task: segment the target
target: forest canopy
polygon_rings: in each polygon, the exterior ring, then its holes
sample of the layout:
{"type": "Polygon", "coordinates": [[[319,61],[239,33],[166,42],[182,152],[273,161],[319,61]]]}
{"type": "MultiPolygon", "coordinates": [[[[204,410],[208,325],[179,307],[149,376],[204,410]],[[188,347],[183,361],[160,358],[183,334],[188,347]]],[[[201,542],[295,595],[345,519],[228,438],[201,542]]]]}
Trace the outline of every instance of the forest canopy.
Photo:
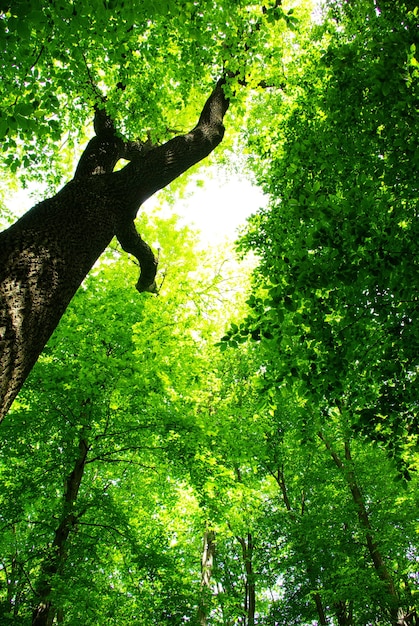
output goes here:
{"type": "Polygon", "coordinates": [[[15,0],[7,11],[2,14],[3,39],[0,131],[6,156],[4,163],[13,172],[23,164],[25,173],[57,182],[64,172],[57,165],[68,166],[74,146],[86,136],[85,125],[92,120],[92,106],[106,96],[106,107],[121,132],[131,139],[139,137],[161,142],[180,130],[187,130],[202,102],[202,96],[225,71],[236,73],[247,82],[276,81],[276,66],[266,68],[264,51],[287,29],[287,20],[293,20],[279,2],[266,2],[263,6],[236,0],[225,0],[218,2],[182,0],[178,2],[163,0],[122,2],[101,0],[87,6],[80,2],[51,2],[15,0]],[[53,158],[55,166],[51,172],[44,172],[53,158]]]}
{"type": "MultiPolygon", "coordinates": [[[[236,155],[269,201],[264,208],[255,207],[234,248],[201,249],[196,233],[176,218],[140,210],[134,224],[144,241],[159,241],[159,295],[137,292],[138,257],[124,247],[119,221],[110,244],[83,279],[0,427],[0,622],[28,626],[164,625],[227,626],[413,626],[419,622],[418,476],[419,266],[418,256],[419,8],[414,1],[343,0],[249,3],[241,0],[124,2],[119,0],[28,2],[16,0],[0,12],[2,62],[0,121],[4,190],[36,180],[46,185],[48,215],[55,214],[73,184],[103,202],[102,217],[113,211],[108,182],[126,176],[95,160],[104,170],[79,183],[75,166],[88,139],[101,141],[97,115],[105,113],[105,151],[135,144],[151,154],[204,137],[204,125],[217,137],[208,150],[227,167],[230,154],[236,155]]],[[[182,190],[189,174],[171,182],[182,190]]],[[[101,229],[95,216],[89,236],[101,229]]],[[[136,168],[134,155],[125,173],[136,168]]]]}

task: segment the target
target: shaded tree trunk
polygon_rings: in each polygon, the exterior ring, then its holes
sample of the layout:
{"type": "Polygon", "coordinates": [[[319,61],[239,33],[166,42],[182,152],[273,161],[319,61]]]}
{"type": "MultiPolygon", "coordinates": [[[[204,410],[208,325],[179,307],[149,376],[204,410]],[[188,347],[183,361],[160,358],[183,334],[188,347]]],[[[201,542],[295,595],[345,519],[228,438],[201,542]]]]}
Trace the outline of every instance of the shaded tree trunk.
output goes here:
{"type": "Polygon", "coordinates": [[[336,613],[336,617],[338,622],[338,626],[353,626],[353,604],[351,601],[347,602],[342,600],[334,605],[336,613]]]}
{"type": "Polygon", "coordinates": [[[174,138],[163,145],[150,147],[140,142],[126,142],[118,136],[110,119],[103,110],[96,109],[95,120],[96,137],[91,140],[80,160],[74,178],[53,197],[38,204],[8,229],[0,233],[0,420],[5,415],[73,296],[92,266],[113,238],[117,236],[124,250],[134,255],[139,261],[141,272],[137,287],[138,291],[154,291],[157,262],[149,247],[137,233],[133,221],[141,204],[153,194],[205,157],[221,142],[224,133],[223,118],[229,104],[223,92],[224,79],[220,79],[204,107],[197,125],[189,133],[174,138]],[[120,157],[131,161],[118,172],[112,172],[120,157]]]}
{"type": "Polygon", "coordinates": [[[246,538],[240,537],[236,537],[242,549],[242,554],[245,567],[245,590],[244,607],[247,619],[247,626],[254,626],[255,622],[256,598],[256,593],[255,578],[253,568],[253,553],[254,547],[252,534],[249,531],[246,538]]]}
{"type": "MultiPolygon", "coordinates": [[[[24,578],[24,573],[23,564],[20,559],[19,555],[18,544],[16,540],[16,528],[15,524],[12,524],[11,529],[14,539],[14,548],[9,560],[6,558],[0,562],[0,567],[3,571],[4,575],[4,583],[6,587],[5,612],[17,620],[20,608],[23,593],[22,586],[22,578],[24,578]]],[[[2,612],[0,607],[0,613],[2,612]]]]}
{"type": "Polygon", "coordinates": [[[72,471],[66,480],[63,503],[63,510],[60,523],[56,528],[49,558],[41,569],[37,590],[37,604],[32,615],[32,626],[52,626],[57,609],[53,605],[51,599],[52,586],[54,577],[60,573],[66,554],[66,546],[69,535],[77,523],[77,518],[75,514],[75,505],[84,473],[89,448],[86,440],[82,437],[79,442],[78,454],[72,471]]]}

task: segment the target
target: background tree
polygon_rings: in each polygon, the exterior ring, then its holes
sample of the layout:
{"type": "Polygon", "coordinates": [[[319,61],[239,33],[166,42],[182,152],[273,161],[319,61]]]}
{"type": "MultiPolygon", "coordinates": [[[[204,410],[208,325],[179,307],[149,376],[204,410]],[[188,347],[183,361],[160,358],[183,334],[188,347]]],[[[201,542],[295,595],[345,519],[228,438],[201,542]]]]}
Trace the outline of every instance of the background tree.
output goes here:
{"type": "Polygon", "coordinates": [[[119,252],[111,250],[100,267],[85,281],[38,363],[7,420],[2,423],[1,558],[2,620],[35,624],[57,623],[86,624],[101,622],[145,624],[180,623],[185,615],[197,620],[200,593],[200,562],[202,515],[182,469],[186,458],[193,460],[199,453],[205,424],[195,419],[197,399],[212,367],[204,346],[213,347],[213,334],[222,317],[220,306],[226,280],[235,286],[228,274],[225,256],[216,263],[203,252],[194,254],[194,236],[173,218],[165,221],[156,218],[154,228],[142,220],[142,228],[152,240],[158,234],[162,251],[161,263],[167,275],[159,299],[138,299],[131,281],[138,268],[119,252]],[[26,472],[31,475],[25,487],[26,472]],[[221,265],[222,273],[213,270],[221,265]]]}
{"type": "Polygon", "coordinates": [[[301,440],[312,444],[320,436],[336,468],[343,471],[369,551],[368,558],[381,584],[380,617],[393,623],[414,621],[414,597],[399,572],[409,567],[409,549],[407,544],[396,558],[406,564],[392,567],[392,551],[375,524],[371,503],[381,496],[360,495],[366,488],[354,480],[352,439],[357,432],[356,442],[375,441],[393,463],[385,470],[389,480],[399,480],[410,491],[409,483],[417,471],[417,335],[417,201],[415,135],[418,119],[412,103],[417,96],[417,10],[406,3],[354,3],[333,3],[333,21],[314,30],[308,39],[297,39],[286,69],[287,90],[268,101],[262,95],[255,111],[256,127],[249,132],[255,172],[271,199],[270,207],[256,215],[241,245],[256,252],[262,259],[255,276],[255,290],[249,301],[252,311],[244,323],[231,329],[228,337],[233,345],[247,334],[261,341],[261,349],[266,356],[265,393],[271,391],[279,408],[284,396],[293,398],[301,440]],[[343,420],[337,442],[332,444],[323,431],[336,421],[343,420]]]}

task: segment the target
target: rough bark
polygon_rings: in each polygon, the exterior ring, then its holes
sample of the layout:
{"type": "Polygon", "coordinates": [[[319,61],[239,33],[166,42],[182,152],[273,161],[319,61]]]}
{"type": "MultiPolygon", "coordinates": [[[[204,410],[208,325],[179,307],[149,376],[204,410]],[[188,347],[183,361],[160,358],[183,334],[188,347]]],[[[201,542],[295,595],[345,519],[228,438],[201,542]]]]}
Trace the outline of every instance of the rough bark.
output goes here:
{"type": "Polygon", "coordinates": [[[37,588],[37,605],[34,609],[32,616],[32,626],[52,626],[56,613],[56,609],[53,605],[50,598],[54,576],[60,573],[66,554],[66,547],[69,535],[78,522],[74,511],[85,468],[89,448],[86,439],[80,438],[78,454],[72,471],[66,480],[65,487],[61,520],[55,531],[49,558],[42,567],[37,588]]]}
{"type": "Polygon", "coordinates": [[[116,234],[122,247],[138,259],[142,271],[136,288],[140,291],[155,291],[156,259],[148,246],[137,233],[133,221],[141,204],[154,193],[165,186],[193,165],[203,159],[221,142],[224,133],[223,118],[229,104],[223,92],[224,79],[220,79],[204,107],[197,125],[189,133],[174,138],[161,146],[149,146],[140,142],[127,142],[118,136],[111,121],[103,110],[95,110],[95,136],[89,143],[79,162],[74,178],[53,197],[35,206],[7,230],[0,233],[0,420],[3,418],[79,286],[95,262],[116,234]],[[113,173],[114,166],[121,157],[131,160],[123,169],[113,173]]]}

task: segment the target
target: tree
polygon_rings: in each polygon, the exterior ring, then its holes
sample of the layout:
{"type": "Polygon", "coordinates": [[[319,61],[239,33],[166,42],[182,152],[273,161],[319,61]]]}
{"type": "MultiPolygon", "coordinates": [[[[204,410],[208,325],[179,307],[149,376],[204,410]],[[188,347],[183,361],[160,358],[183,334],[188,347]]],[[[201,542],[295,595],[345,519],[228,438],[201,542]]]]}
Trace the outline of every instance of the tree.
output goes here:
{"type": "MultiPolygon", "coordinates": [[[[218,417],[208,417],[208,428],[213,433],[218,420],[217,445],[213,448],[228,467],[241,467],[240,475],[247,486],[254,484],[254,493],[243,488],[247,503],[240,527],[234,489],[230,486],[228,519],[234,535],[243,538],[245,529],[252,528],[254,555],[253,567],[258,622],[270,624],[310,624],[315,620],[322,624],[387,623],[401,616],[400,606],[406,606],[403,619],[414,624],[415,595],[417,591],[416,568],[415,511],[417,507],[417,476],[413,475],[409,488],[403,489],[391,462],[383,449],[357,437],[350,425],[350,414],[332,410],[327,418],[318,411],[317,405],[299,385],[277,385],[276,377],[282,360],[272,340],[246,344],[244,335],[236,335],[238,343],[230,348],[225,344],[224,355],[233,352],[228,373],[224,373],[223,405],[218,417]],[[246,353],[241,376],[237,364],[246,353]],[[250,514],[253,502],[256,514],[250,514]]],[[[216,561],[220,564],[213,574],[214,580],[222,581],[216,595],[221,601],[220,588],[224,591],[224,615],[232,615],[237,610],[240,576],[240,555],[218,534],[216,561]]],[[[219,507],[213,519],[221,519],[221,491],[219,482],[212,505],[219,507]]]]}
{"type": "Polygon", "coordinates": [[[89,144],[81,158],[74,177],[57,195],[37,205],[0,235],[1,255],[1,298],[0,303],[2,336],[1,349],[1,416],[4,416],[65,310],[69,302],[94,263],[116,234],[124,250],[136,256],[142,270],[136,287],[140,291],[154,291],[157,262],[151,250],[138,234],[133,221],[140,206],[147,198],[211,152],[222,139],[224,131],[222,121],[229,104],[223,92],[224,79],[218,82],[203,110],[197,125],[190,133],[148,150],[139,142],[127,142],[118,137],[114,126],[107,114],[97,108],[95,119],[96,136],[89,144]],[[123,157],[131,162],[118,172],[113,172],[116,163],[123,157]]]}
{"type": "Polygon", "coordinates": [[[202,518],[184,473],[182,459],[193,459],[203,442],[199,435],[203,426],[195,417],[196,405],[213,364],[206,353],[212,346],[212,337],[223,315],[219,308],[226,272],[222,262],[206,252],[194,253],[195,236],[174,218],[149,220],[142,215],[141,229],[151,241],[158,235],[162,248],[161,263],[167,275],[159,298],[138,298],[131,283],[138,269],[118,248],[107,251],[102,262],[83,283],[28,379],[8,419],[1,424],[0,471],[2,475],[0,553],[0,620],[37,624],[60,623],[83,624],[108,623],[149,625],[181,622],[183,615],[195,620],[201,593],[199,564],[202,518]]]}
{"type": "Polygon", "coordinates": [[[418,338],[417,309],[418,256],[417,185],[418,161],[414,142],[419,120],[411,105],[418,95],[417,46],[417,9],[409,4],[384,2],[333,2],[333,19],[296,40],[287,68],[287,91],[268,101],[261,95],[256,111],[256,127],[248,132],[255,172],[271,199],[270,207],[255,216],[242,245],[255,251],[261,259],[249,303],[252,310],[247,319],[229,332],[231,344],[249,336],[258,341],[266,360],[266,392],[274,396],[277,408],[290,396],[301,440],[309,446],[321,435],[335,466],[345,476],[347,493],[351,498],[368,551],[366,555],[380,588],[378,617],[393,624],[415,622],[415,581],[406,582],[398,573],[409,566],[409,548],[405,545],[395,560],[404,564],[394,568],[392,547],[376,523],[370,501],[380,501],[379,493],[362,498],[363,484],[355,481],[353,447],[371,441],[387,454],[391,464],[384,466],[388,481],[398,481],[413,499],[412,481],[417,471],[418,416],[417,411],[418,338]],[[332,443],[324,433],[340,416],[342,432],[331,435],[332,443]]]}
{"type": "Polygon", "coordinates": [[[4,80],[2,87],[4,110],[0,112],[0,131],[5,137],[6,163],[14,173],[21,164],[29,171],[22,174],[23,180],[33,175],[34,160],[50,168],[46,154],[57,156],[57,143],[65,130],[69,133],[64,143],[74,144],[74,123],[78,116],[83,122],[89,109],[95,108],[95,136],[81,158],[73,179],[51,198],[42,202],[1,235],[0,315],[2,372],[0,382],[1,418],[7,410],[79,285],[115,234],[125,249],[137,257],[142,269],[138,290],[153,290],[157,260],[135,230],[133,220],[141,204],[151,195],[209,154],[220,142],[224,134],[223,118],[230,102],[224,88],[225,79],[221,78],[206,104],[196,127],[160,146],[152,142],[166,137],[170,128],[165,124],[179,104],[196,95],[196,85],[208,84],[208,73],[238,78],[242,84],[257,84],[261,66],[261,56],[248,60],[252,46],[263,48],[268,38],[286,28],[285,14],[277,0],[273,5],[258,7],[243,1],[195,4],[185,0],[180,3],[159,0],[148,5],[136,0],[128,9],[123,2],[97,2],[94,8],[57,0],[47,6],[38,1],[31,4],[18,0],[1,13],[4,80]],[[152,137],[151,144],[122,137],[146,132],[152,137]],[[131,161],[120,172],[112,171],[120,157],[131,161]],[[166,116],[156,113],[164,104],[169,109],[166,116]],[[144,113],[145,123],[138,122],[138,113],[144,113]],[[151,121],[156,125],[152,132],[146,123],[151,121]]]}
{"type": "MultiPolygon", "coordinates": [[[[310,55],[298,53],[298,67],[290,71],[288,98],[273,105],[278,111],[275,141],[269,148],[272,160],[260,162],[259,174],[272,194],[272,209],[256,217],[247,241],[257,250],[264,251],[260,277],[268,289],[253,301],[256,320],[259,311],[269,311],[269,301],[274,305],[266,319],[267,331],[278,339],[285,329],[289,339],[284,341],[282,375],[312,385],[312,393],[329,402],[350,390],[356,427],[380,441],[398,463],[402,476],[415,458],[406,459],[408,438],[418,436],[415,385],[417,366],[416,339],[417,227],[415,216],[417,162],[412,150],[416,115],[407,123],[418,87],[415,48],[411,42],[417,17],[403,5],[382,4],[382,10],[377,12],[374,3],[360,3],[356,12],[352,4],[346,6],[349,15],[344,22],[348,34],[338,31],[330,42],[315,38],[310,55]],[[366,34],[358,31],[359,19],[369,22],[366,34]],[[305,81],[301,82],[301,70],[305,66],[305,81]]],[[[255,335],[263,330],[263,325],[255,323],[255,335]]]]}

